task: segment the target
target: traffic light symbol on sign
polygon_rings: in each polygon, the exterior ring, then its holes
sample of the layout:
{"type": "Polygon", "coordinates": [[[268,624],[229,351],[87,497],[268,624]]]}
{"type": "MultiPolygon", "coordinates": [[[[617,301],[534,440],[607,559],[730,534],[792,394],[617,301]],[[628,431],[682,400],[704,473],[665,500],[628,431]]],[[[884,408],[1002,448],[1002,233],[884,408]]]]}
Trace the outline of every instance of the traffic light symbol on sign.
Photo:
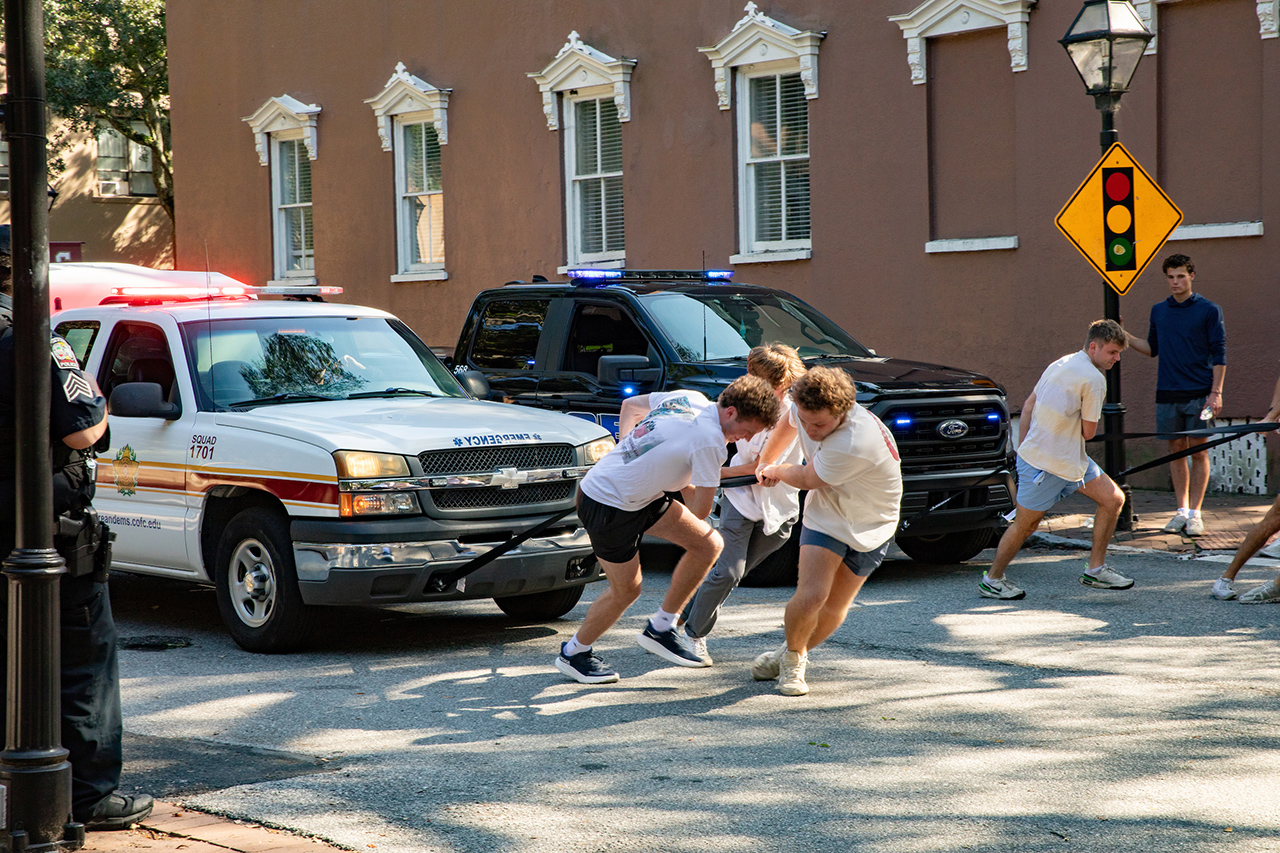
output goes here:
{"type": "Polygon", "coordinates": [[[1102,169],[1104,228],[1105,264],[1107,272],[1116,271],[1137,270],[1137,258],[1135,246],[1134,184],[1132,167],[1118,167],[1102,169]]]}

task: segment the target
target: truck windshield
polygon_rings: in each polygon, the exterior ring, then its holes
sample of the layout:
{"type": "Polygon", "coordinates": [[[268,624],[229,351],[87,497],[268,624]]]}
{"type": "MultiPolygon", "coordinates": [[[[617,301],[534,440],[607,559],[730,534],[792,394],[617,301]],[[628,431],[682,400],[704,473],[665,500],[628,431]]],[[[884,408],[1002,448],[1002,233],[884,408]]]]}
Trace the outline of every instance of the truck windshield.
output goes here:
{"type": "Polygon", "coordinates": [[[254,405],[334,399],[409,396],[465,397],[451,374],[413,333],[400,322],[379,318],[333,317],[247,318],[184,323],[183,335],[190,365],[194,365],[201,410],[221,410],[251,401],[254,405]]]}
{"type": "Polygon", "coordinates": [[[775,293],[747,294],[708,289],[704,291],[683,293],[665,292],[642,295],[640,302],[683,360],[690,362],[744,359],[752,347],[765,343],[780,342],[795,347],[802,358],[839,356],[868,357],[871,353],[829,319],[799,300],[775,293]]]}

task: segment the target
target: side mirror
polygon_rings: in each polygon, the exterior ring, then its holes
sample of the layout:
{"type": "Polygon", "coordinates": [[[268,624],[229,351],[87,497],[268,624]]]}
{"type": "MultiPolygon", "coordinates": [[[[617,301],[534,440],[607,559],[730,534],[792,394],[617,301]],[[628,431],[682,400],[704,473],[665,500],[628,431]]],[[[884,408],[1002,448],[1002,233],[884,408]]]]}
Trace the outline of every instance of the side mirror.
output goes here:
{"type": "Polygon", "coordinates": [[[656,382],[660,380],[662,372],[660,367],[651,367],[648,357],[633,355],[600,356],[597,367],[597,378],[602,385],[613,386],[629,383],[639,383],[656,382]]]}
{"type": "Polygon", "coordinates": [[[132,382],[119,385],[112,391],[109,402],[110,415],[116,417],[159,417],[168,420],[177,420],[182,414],[181,404],[166,402],[163,398],[161,386],[157,383],[143,382],[132,382]]]}
{"type": "Polygon", "coordinates": [[[483,373],[475,370],[465,370],[456,374],[456,378],[462,386],[472,397],[482,400],[488,399],[491,389],[486,377],[483,373]]]}

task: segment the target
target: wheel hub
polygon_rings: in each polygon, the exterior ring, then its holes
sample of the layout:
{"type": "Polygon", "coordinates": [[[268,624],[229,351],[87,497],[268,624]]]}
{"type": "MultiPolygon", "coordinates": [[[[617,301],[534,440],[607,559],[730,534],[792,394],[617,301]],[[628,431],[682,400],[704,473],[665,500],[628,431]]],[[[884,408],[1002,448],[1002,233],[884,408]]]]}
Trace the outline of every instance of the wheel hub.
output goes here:
{"type": "Polygon", "coordinates": [[[244,577],[244,585],[245,591],[250,598],[260,602],[269,599],[271,595],[271,574],[267,567],[260,562],[253,565],[246,573],[244,577]]]}

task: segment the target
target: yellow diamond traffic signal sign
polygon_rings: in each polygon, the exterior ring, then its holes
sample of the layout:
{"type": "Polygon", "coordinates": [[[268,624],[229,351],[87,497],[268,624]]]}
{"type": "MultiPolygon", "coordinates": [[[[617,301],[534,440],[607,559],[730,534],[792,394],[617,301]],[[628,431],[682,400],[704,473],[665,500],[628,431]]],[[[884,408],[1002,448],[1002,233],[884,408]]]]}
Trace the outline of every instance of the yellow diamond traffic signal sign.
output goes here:
{"type": "Polygon", "coordinates": [[[1059,228],[1119,295],[1125,293],[1183,218],[1181,211],[1118,141],[1109,149],[1054,220],[1059,228]]]}

